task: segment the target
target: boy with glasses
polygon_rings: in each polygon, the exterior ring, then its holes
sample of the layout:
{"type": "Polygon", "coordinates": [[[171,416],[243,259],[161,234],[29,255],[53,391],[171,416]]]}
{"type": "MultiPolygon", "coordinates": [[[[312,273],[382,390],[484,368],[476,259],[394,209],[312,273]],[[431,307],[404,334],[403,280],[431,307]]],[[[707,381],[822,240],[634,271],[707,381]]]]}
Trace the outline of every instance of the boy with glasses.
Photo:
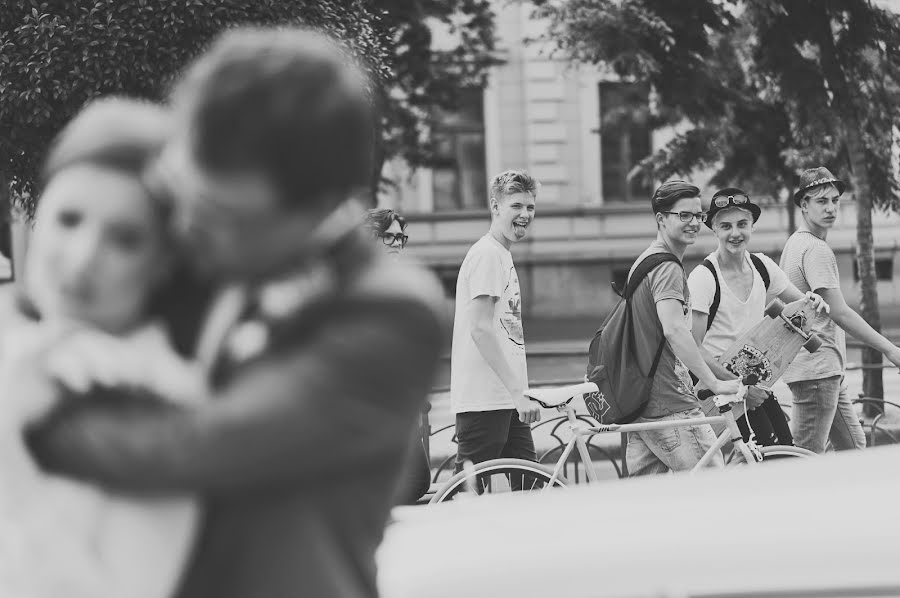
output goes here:
{"type": "Polygon", "coordinates": [[[783,376],[793,395],[792,425],[795,445],[822,454],[829,437],[836,450],[865,448],[866,439],[855,410],[848,396],[844,375],[846,352],[844,331],[848,331],[859,340],[883,353],[894,365],[900,367],[900,349],[868,325],[863,318],[847,305],[841,290],[839,273],[834,253],[826,241],[828,232],[835,224],[840,197],[844,190],[844,182],[836,178],[826,167],[805,170],[800,177],[800,186],[793,199],[802,212],[802,222],[795,233],[789,238],[782,253],[780,264],[791,281],[802,291],[815,291],[830,304],[830,318],[819,315],[811,326],[822,341],[820,349],[811,355],[801,351],[783,376]]]}
{"type": "MultiPolygon", "coordinates": [[[[703,415],[688,371],[695,372],[703,384],[717,394],[732,394],[738,391],[738,380],[720,380],[706,364],[691,334],[689,325],[691,298],[681,261],[688,246],[695,242],[701,223],[707,219],[702,210],[698,187],[683,181],[669,181],[660,186],[650,199],[658,231],[656,240],[644,251],[631,268],[630,276],[644,259],[656,253],[672,253],[678,262],[665,261],[650,272],[630,297],[636,345],[644,351],[634,356],[644,371],[650,371],[660,340],[665,339],[651,387],[650,400],[637,422],[654,422],[701,418],[703,415]]],[[[711,427],[705,424],[697,427],[669,428],[628,434],[626,457],[629,474],[634,476],[692,469],[717,440],[711,427]]],[[[720,455],[710,461],[709,467],[724,465],[720,455]]]]}
{"type": "MultiPolygon", "coordinates": [[[[784,272],[765,254],[753,254],[747,251],[754,226],[762,211],[742,189],[726,188],[713,193],[706,223],[717,237],[719,247],[693,270],[688,280],[692,301],[692,332],[706,363],[718,377],[731,375],[718,361],[735,340],[748,331],[765,317],[765,307],[775,296],[787,303],[804,298],[804,294],[791,283],[784,272]]],[[[745,441],[750,437],[749,422],[760,445],[792,444],[792,436],[783,411],[772,393],[767,389],[753,387],[748,389],[747,400],[748,413],[739,417],[737,421],[745,441]]],[[[805,293],[819,312],[828,311],[828,306],[817,294],[805,293]]]]}

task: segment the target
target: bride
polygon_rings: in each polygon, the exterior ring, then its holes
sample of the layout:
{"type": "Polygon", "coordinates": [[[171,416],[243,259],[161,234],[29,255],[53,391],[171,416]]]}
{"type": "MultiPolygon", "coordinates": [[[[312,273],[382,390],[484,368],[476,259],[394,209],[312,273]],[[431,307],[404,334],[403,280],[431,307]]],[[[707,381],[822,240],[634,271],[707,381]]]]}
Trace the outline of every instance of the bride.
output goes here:
{"type": "MultiPolygon", "coordinates": [[[[165,598],[172,594],[191,549],[199,510],[193,497],[122,496],[71,480],[50,476],[37,469],[24,446],[22,431],[65,391],[57,380],[66,379],[68,388],[78,387],[78,362],[85,354],[113,360],[123,347],[141,356],[140,375],[165,381],[166,401],[190,401],[203,396],[203,378],[197,368],[177,356],[156,310],[176,266],[165,198],[142,173],[164,143],[168,122],[167,114],[156,106],[114,98],[91,103],[59,134],[46,159],[43,189],[26,258],[21,295],[12,325],[6,325],[0,348],[0,451],[0,595],[11,598],[83,597],[88,598],[165,598]]],[[[85,385],[81,390],[102,391],[85,385]]]]}

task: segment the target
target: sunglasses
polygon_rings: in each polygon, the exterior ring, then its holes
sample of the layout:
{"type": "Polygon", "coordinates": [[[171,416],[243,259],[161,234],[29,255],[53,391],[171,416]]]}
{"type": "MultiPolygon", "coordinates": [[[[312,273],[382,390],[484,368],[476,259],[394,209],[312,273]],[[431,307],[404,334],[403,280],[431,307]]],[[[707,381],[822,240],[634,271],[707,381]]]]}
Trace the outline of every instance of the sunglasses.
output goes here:
{"type": "Polygon", "coordinates": [[[680,221],[686,223],[690,222],[695,217],[700,223],[704,223],[708,219],[708,214],[704,212],[697,213],[686,211],[675,212],[671,211],[661,211],[660,213],[676,215],[679,217],[680,221]]]}
{"type": "Polygon", "coordinates": [[[747,195],[741,194],[735,195],[720,195],[713,199],[713,204],[719,208],[723,208],[729,205],[739,206],[750,202],[750,198],[747,195]]]}
{"type": "Polygon", "coordinates": [[[378,235],[381,239],[384,244],[388,246],[392,246],[395,242],[399,240],[401,247],[405,247],[409,238],[408,235],[401,233],[384,233],[379,235],[378,235]]]}

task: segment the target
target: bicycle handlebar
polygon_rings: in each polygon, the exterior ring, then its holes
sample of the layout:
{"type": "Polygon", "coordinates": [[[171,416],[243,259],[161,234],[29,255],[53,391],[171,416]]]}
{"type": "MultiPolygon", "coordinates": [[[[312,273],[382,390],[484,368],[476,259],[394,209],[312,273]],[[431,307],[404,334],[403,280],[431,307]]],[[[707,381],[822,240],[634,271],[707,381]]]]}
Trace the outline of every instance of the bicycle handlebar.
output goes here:
{"type": "MultiPolygon", "coordinates": [[[[752,374],[745,377],[741,380],[741,385],[747,387],[752,386],[758,383],[758,377],[752,374]]],[[[698,399],[704,400],[716,396],[716,393],[709,389],[703,389],[698,392],[698,399]]]]}

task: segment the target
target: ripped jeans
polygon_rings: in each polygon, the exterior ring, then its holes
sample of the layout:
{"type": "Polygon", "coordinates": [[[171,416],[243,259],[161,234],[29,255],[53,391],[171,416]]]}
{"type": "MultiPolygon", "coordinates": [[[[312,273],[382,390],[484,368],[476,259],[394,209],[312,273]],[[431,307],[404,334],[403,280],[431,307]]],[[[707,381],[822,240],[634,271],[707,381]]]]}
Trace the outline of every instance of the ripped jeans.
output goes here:
{"type": "MultiPolygon", "coordinates": [[[[638,476],[669,472],[687,471],[692,469],[716,442],[716,436],[710,425],[704,424],[696,427],[677,427],[639,432],[628,432],[627,438],[626,460],[629,476],[638,476]]],[[[667,421],[700,418],[704,417],[703,411],[699,407],[657,418],[638,418],[634,423],[667,421]]],[[[706,467],[724,467],[724,458],[718,450],[706,467]]]]}

